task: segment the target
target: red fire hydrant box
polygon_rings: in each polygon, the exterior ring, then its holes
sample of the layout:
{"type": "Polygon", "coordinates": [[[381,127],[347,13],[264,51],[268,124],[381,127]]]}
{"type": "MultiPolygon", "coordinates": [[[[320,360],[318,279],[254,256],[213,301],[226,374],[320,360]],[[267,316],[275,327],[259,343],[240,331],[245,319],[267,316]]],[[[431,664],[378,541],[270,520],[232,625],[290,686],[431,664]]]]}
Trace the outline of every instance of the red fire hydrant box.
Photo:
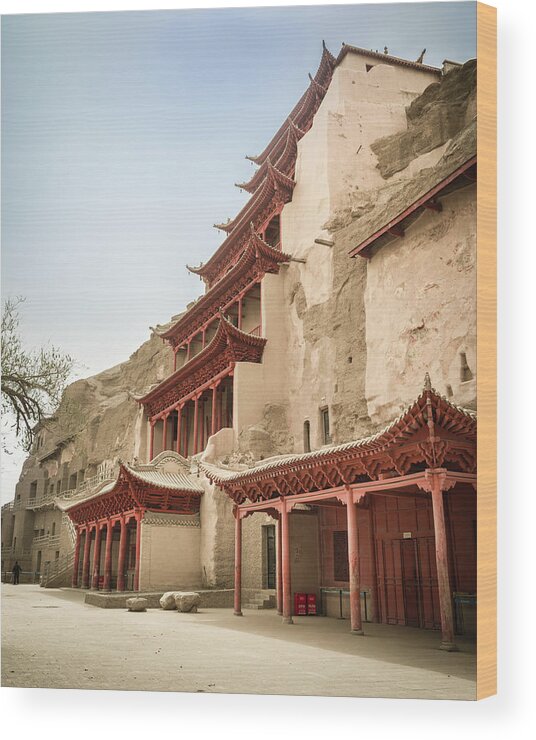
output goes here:
{"type": "Polygon", "coordinates": [[[310,615],[316,615],[317,613],[316,594],[307,594],[307,614],[310,615]]]}
{"type": "Polygon", "coordinates": [[[294,598],[294,615],[307,615],[307,593],[295,593],[294,598]]]}

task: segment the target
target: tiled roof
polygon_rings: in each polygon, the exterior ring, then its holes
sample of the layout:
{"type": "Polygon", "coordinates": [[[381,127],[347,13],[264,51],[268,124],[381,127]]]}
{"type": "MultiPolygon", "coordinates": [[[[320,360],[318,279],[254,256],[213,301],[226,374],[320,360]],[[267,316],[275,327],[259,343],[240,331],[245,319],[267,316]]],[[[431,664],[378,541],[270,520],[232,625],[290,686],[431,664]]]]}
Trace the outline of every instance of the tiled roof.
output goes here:
{"type": "Polygon", "coordinates": [[[300,454],[279,456],[268,459],[257,465],[241,470],[231,470],[200,461],[200,468],[210,480],[216,483],[222,483],[237,482],[243,479],[261,476],[265,473],[271,473],[284,468],[307,465],[318,460],[349,451],[361,451],[370,450],[384,446],[396,431],[396,427],[408,417],[412,411],[420,409],[427,397],[434,398],[442,407],[453,409],[458,414],[470,421],[476,422],[476,411],[470,410],[452,403],[432,389],[426,389],[413,403],[405,408],[398,417],[376,433],[360,439],[337,445],[326,446],[314,451],[300,454]]]}
{"type": "Polygon", "coordinates": [[[203,488],[197,478],[188,474],[165,472],[159,470],[151,471],[139,471],[125,464],[125,468],[132,477],[153,487],[166,489],[203,493],[203,488]]]}

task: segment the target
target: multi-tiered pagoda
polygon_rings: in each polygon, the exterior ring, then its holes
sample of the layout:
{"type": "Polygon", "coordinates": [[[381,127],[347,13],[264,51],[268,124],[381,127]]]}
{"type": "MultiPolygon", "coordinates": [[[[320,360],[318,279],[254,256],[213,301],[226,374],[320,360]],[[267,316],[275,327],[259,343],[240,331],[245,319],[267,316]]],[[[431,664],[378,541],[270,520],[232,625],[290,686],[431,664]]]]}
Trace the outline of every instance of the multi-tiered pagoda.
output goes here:
{"type": "Polygon", "coordinates": [[[138,400],[145,408],[150,425],[149,458],[165,450],[173,450],[186,457],[204,450],[209,437],[224,427],[233,428],[233,396],[236,391],[233,380],[236,363],[261,363],[267,339],[262,313],[263,281],[267,274],[277,274],[281,266],[292,259],[285,251],[281,233],[281,214],[284,206],[292,200],[298,142],[311,127],[316,113],[327,91],[336,61],[324,45],[321,62],[307,89],[261,155],[248,158],[260,166],[249,182],[237,184],[252,196],[233,220],[216,226],[228,235],[205,265],[187,268],[205,282],[206,292],[192,307],[170,326],[159,332],[174,352],[174,373],[138,400]]]}

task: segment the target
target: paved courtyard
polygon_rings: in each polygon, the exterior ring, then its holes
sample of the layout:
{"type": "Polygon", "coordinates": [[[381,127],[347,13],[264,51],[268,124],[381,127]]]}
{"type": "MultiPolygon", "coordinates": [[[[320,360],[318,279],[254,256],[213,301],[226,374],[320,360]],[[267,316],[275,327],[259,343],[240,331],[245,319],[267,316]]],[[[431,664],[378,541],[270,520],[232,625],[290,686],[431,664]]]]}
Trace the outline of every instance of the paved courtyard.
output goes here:
{"type": "Polygon", "coordinates": [[[150,610],[145,613],[131,613],[121,609],[103,609],[83,604],[84,593],[70,589],[42,589],[33,585],[2,585],[2,686],[210,692],[447,699],[475,699],[475,652],[473,643],[461,639],[459,654],[439,651],[439,633],[408,628],[365,624],[366,637],[351,636],[348,621],[318,617],[300,617],[294,625],[283,625],[274,611],[246,611],[243,618],[234,617],[230,609],[207,609],[197,614],[180,614],[174,611],[150,610]]]}

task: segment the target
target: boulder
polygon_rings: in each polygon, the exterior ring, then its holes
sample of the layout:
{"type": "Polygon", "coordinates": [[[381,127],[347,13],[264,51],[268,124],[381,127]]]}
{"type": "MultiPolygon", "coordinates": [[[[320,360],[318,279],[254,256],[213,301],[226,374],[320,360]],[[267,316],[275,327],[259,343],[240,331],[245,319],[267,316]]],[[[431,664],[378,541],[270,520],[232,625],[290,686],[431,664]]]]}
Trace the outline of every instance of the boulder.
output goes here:
{"type": "Polygon", "coordinates": [[[164,593],[160,600],[160,605],[162,609],[167,610],[174,610],[177,608],[175,600],[175,597],[179,592],[172,591],[174,592],[168,592],[164,593]]]}
{"type": "Polygon", "coordinates": [[[178,612],[188,612],[193,613],[197,612],[198,605],[200,604],[200,595],[196,592],[175,592],[175,601],[178,612]]]}
{"type": "Polygon", "coordinates": [[[133,597],[126,600],[126,604],[128,611],[137,612],[142,612],[146,611],[148,604],[148,599],[141,597],[133,597]]]}

